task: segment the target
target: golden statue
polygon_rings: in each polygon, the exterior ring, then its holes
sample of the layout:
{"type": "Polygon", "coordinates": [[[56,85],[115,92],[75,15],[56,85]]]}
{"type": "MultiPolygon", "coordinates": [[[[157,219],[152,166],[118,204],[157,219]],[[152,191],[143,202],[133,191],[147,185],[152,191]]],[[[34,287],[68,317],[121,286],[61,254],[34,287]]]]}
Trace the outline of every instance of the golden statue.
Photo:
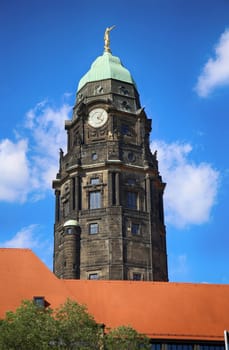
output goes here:
{"type": "Polygon", "coordinates": [[[104,43],[105,41],[104,50],[106,52],[110,52],[111,54],[110,45],[110,31],[115,28],[115,25],[114,25],[110,27],[108,27],[106,28],[104,36],[104,43]]]}

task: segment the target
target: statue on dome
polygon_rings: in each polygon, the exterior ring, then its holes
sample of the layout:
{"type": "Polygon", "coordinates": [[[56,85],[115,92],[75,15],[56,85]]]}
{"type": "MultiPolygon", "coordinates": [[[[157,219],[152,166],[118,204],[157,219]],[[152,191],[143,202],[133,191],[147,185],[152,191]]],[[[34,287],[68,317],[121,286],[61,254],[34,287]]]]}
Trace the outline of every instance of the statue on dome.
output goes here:
{"type": "Polygon", "coordinates": [[[110,27],[108,27],[106,28],[104,36],[104,43],[105,41],[104,50],[106,52],[110,52],[111,54],[110,45],[110,31],[115,28],[115,25],[114,25],[110,27]]]}

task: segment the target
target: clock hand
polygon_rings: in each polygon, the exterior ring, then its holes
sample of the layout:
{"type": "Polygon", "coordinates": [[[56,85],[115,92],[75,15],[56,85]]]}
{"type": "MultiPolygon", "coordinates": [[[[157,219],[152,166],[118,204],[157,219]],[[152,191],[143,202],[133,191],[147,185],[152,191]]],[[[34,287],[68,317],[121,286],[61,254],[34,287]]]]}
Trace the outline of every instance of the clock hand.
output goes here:
{"type": "Polygon", "coordinates": [[[97,118],[99,121],[103,121],[104,118],[103,115],[98,115],[97,118]]]}

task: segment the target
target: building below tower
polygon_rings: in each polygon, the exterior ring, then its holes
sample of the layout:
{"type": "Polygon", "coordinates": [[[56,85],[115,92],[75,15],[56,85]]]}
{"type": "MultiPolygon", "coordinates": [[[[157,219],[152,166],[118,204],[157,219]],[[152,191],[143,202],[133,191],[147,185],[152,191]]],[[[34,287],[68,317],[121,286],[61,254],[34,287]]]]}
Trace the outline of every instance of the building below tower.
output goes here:
{"type": "Polygon", "coordinates": [[[130,325],[140,333],[148,336],[151,340],[151,350],[224,350],[224,330],[229,330],[229,319],[228,315],[229,305],[229,285],[204,283],[196,284],[191,283],[157,282],[114,281],[66,280],[58,279],[30,249],[2,248],[0,252],[0,278],[3,288],[0,288],[0,319],[4,319],[7,312],[16,310],[21,304],[22,300],[30,300],[43,301],[43,305],[48,305],[54,310],[64,304],[66,300],[72,300],[86,306],[88,311],[95,319],[97,323],[105,325],[106,331],[117,327],[130,325]]]}

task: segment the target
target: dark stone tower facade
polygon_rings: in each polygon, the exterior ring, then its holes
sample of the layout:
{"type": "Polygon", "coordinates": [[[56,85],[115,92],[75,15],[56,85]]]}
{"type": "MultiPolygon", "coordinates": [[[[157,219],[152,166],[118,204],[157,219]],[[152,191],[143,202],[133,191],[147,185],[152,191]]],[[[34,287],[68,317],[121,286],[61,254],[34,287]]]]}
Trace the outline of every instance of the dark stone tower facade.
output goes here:
{"type": "Polygon", "coordinates": [[[65,155],[60,150],[60,168],[53,185],[56,197],[56,209],[54,235],[54,272],[59,278],[76,279],[145,280],[168,281],[166,243],[166,235],[163,210],[163,193],[165,185],[162,180],[158,170],[158,164],[155,153],[151,154],[149,137],[151,129],[151,121],[141,107],[137,88],[130,73],[121,63],[118,57],[112,55],[105,40],[105,53],[96,59],[91,68],[79,82],[76,100],[71,121],[66,121],[65,126],[67,133],[67,151],[65,155]]]}

